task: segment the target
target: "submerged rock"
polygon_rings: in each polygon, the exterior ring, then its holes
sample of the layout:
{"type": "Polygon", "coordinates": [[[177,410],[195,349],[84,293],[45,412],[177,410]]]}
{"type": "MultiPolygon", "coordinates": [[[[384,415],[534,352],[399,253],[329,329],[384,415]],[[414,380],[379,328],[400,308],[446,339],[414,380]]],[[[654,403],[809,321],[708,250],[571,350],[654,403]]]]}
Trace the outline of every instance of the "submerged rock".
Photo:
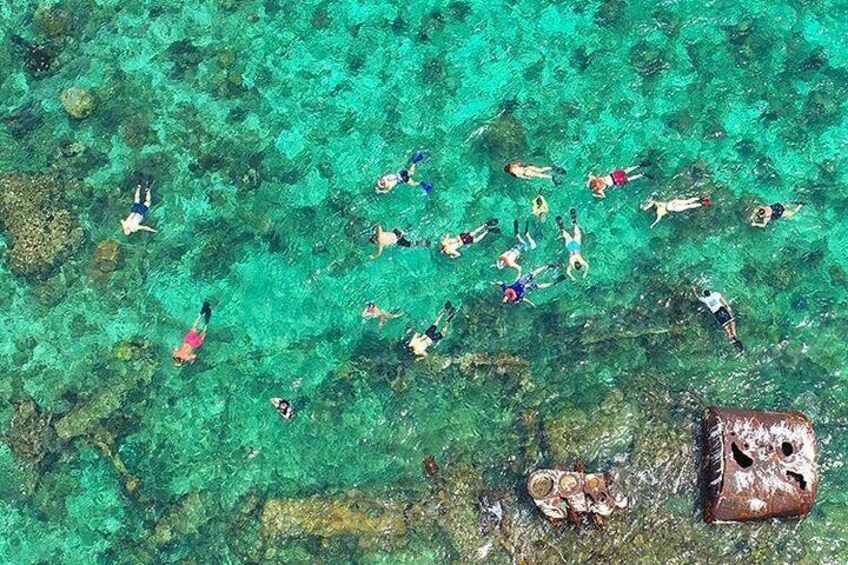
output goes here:
{"type": "Polygon", "coordinates": [[[90,90],[79,87],[71,87],[64,90],[60,96],[60,102],[67,113],[72,117],[76,119],[83,119],[91,115],[96,107],[96,102],[94,97],[90,90]]]}
{"type": "Polygon", "coordinates": [[[319,496],[304,498],[273,499],[266,501],[261,514],[261,534],[265,537],[294,537],[313,536],[321,538],[331,538],[344,535],[358,536],[360,545],[390,546],[392,542],[403,541],[408,527],[405,512],[408,506],[406,502],[388,499],[381,500],[368,498],[358,493],[348,493],[342,496],[332,497],[319,496]]]}
{"type": "Polygon", "coordinates": [[[48,174],[32,175],[9,174],[0,177],[0,228],[5,232],[9,246],[8,256],[11,270],[16,275],[31,279],[46,278],[78,249],[83,240],[83,232],[64,204],[65,184],[55,175],[48,174]]]}
{"type": "Polygon", "coordinates": [[[57,442],[55,434],[48,424],[48,419],[42,414],[34,401],[28,400],[16,405],[11,424],[11,428],[7,436],[2,439],[16,455],[34,466],[39,465],[45,456],[57,442]]]}
{"type": "Polygon", "coordinates": [[[197,532],[212,516],[208,510],[209,502],[203,493],[194,492],[187,495],[163,518],[157,522],[153,535],[146,540],[156,546],[161,546],[169,543],[179,537],[197,532]]]}
{"type": "Polygon", "coordinates": [[[123,256],[121,244],[113,240],[106,240],[99,243],[96,248],[93,266],[93,270],[98,274],[107,275],[119,270],[123,265],[123,256]]]}
{"type": "Polygon", "coordinates": [[[607,462],[620,452],[627,451],[633,442],[634,432],[640,421],[640,412],[638,407],[626,401],[623,394],[617,390],[613,390],[604,398],[598,410],[589,413],[582,410],[567,409],[557,416],[545,419],[544,426],[546,438],[551,454],[555,460],[565,462],[579,458],[591,462],[607,462]]]}
{"type": "Polygon", "coordinates": [[[488,154],[490,158],[497,160],[504,161],[517,158],[523,153],[526,146],[526,140],[525,131],[522,124],[515,116],[508,112],[502,112],[498,117],[476,130],[475,134],[477,138],[478,145],[482,151],[488,154]]]}
{"type": "Polygon", "coordinates": [[[98,431],[102,422],[108,419],[121,410],[126,399],[130,392],[149,383],[158,367],[154,352],[148,343],[140,340],[118,345],[115,354],[117,362],[113,361],[104,367],[106,371],[115,375],[109,384],[87,401],[78,404],[55,424],[56,431],[61,439],[68,440],[98,431]]]}

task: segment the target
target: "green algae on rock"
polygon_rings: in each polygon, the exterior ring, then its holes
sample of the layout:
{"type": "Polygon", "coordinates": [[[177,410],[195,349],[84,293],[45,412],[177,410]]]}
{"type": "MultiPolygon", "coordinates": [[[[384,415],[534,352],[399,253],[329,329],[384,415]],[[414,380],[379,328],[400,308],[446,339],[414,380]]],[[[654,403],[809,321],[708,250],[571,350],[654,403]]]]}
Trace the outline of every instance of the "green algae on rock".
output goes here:
{"type": "Polygon", "coordinates": [[[85,119],[93,113],[96,107],[96,100],[90,90],[80,87],[71,87],[64,90],[60,96],[60,102],[67,113],[73,118],[80,120],[85,119]]]}
{"type": "Polygon", "coordinates": [[[268,537],[292,537],[313,536],[328,538],[344,535],[352,535],[360,538],[360,543],[366,543],[380,545],[386,544],[390,546],[392,541],[402,539],[407,530],[408,526],[404,513],[408,505],[406,502],[388,499],[374,499],[354,492],[335,497],[319,496],[301,499],[272,499],[265,502],[261,515],[262,535],[268,537]]]}
{"type": "Polygon", "coordinates": [[[64,205],[66,185],[56,174],[27,175],[7,174],[0,177],[0,227],[6,235],[9,244],[8,259],[12,272],[27,279],[46,278],[78,249],[83,240],[83,233],[78,223],[64,205]]]}

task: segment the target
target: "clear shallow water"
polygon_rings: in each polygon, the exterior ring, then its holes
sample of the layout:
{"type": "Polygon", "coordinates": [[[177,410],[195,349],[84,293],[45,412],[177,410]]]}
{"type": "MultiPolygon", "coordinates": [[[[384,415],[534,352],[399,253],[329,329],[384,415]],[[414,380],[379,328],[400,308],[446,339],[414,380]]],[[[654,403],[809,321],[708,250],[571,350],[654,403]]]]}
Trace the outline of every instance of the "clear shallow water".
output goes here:
{"type": "MultiPolygon", "coordinates": [[[[1,444],[3,555],[10,562],[95,562],[119,556],[248,560],[431,562],[467,557],[466,546],[435,526],[413,528],[395,544],[357,543],[348,536],[267,541],[259,532],[257,506],[264,500],[358,491],[369,497],[428,497],[420,460],[432,453],[447,473],[472,465],[489,486],[518,490],[531,468],[581,453],[592,466],[616,468],[637,496],[637,507],[615,517],[608,537],[552,533],[538,524],[525,497],[513,507],[526,558],[549,560],[534,542],[543,538],[574,558],[640,555],[643,562],[717,560],[842,562],[848,549],[845,455],[846,223],[846,6],[843,2],[503,3],[204,2],[195,4],[67,2],[37,13],[28,1],[0,6],[3,116],[0,168],[3,172],[56,170],[83,181],[66,196],[86,233],[87,245],[46,283],[16,279],[2,261],[0,430],[9,435],[15,406],[30,397],[55,421],[105,391],[121,391],[119,407],[47,456],[36,468],[1,444]],[[676,473],[669,461],[687,461],[698,410],[708,404],[803,410],[813,418],[821,441],[822,480],[816,510],[802,524],[710,529],[698,523],[691,471],[676,486],[650,487],[676,473]],[[436,239],[494,218],[529,217],[529,200],[541,190],[556,214],[575,206],[580,213],[590,278],[537,295],[538,308],[501,308],[488,282],[501,277],[490,265],[512,242],[504,235],[468,249],[456,263],[425,249],[391,250],[373,263],[365,238],[374,225],[409,228],[412,237],[436,239]],[[739,360],[687,293],[694,282],[710,285],[734,301],[749,354],[739,360]],[[399,345],[413,328],[423,330],[447,298],[462,306],[460,315],[432,363],[411,363],[399,345]],[[117,224],[131,201],[130,174],[139,168],[158,178],[149,221],[161,233],[123,238],[117,224]],[[216,309],[199,364],[175,371],[168,357],[205,297],[216,309]],[[603,172],[647,158],[654,176],[596,202],[581,185],[589,171],[603,172]],[[406,187],[380,198],[372,192],[376,177],[401,165],[418,148],[431,153],[419,176],[436,186],[431,196],[406,187]],[[715,206],[667,219],[654,230],[639,204],[651,194],[667,197],[707,193],[715,206]],[[447,357],[501,352],[523,357],[532,368],[505,376],[443,367],[447,357]],[[505,159],[516,157],[569,170],[563,186],[513,181],[500,171],[505,159]],[[755,200],[809,202],[799,217],[755,231],[743,222],[755,200]],[[37,78],[25,70],[11,33],[49,43],[58,56],[52,72],[37,78]],[[552,423],[580,414],[625,431],[610,446],[586,432],[560,442],[552,423]],[[105,280],[90,274],[95,245],[108,238],[121,242],[125,266],[105,280]],[[81,121],[69,120],[58,99],[63,88],[89,87],[99,100],[95,113],[81,121]],[[406,312],[382,330],[358,318],[367,300],[406,312]],[[148,342],[150,362],[116,360],[115,349],[125,339],[148,342]],[[296,405],[296,419],[283,424],[266,402],[270,396],[289,396],[296,405]],[[610,392],[636,414],[621,425],[618,409],[596,410],[610,392]],[[168,515],[190,515],[170,538],[160,533],[168,515]],[[124,478],[105,454],[104,442],[128,469],[124,478]],[[128,475],[142,480],[134,495],[122,487],[128,475]],[[491,132],[513,124],[505,142],[491,132]],[[657,334],[632,337],[644,327],[657,334]]],[[[524,266],[543,264],[564,255],[550,219],[524,266]]]]}

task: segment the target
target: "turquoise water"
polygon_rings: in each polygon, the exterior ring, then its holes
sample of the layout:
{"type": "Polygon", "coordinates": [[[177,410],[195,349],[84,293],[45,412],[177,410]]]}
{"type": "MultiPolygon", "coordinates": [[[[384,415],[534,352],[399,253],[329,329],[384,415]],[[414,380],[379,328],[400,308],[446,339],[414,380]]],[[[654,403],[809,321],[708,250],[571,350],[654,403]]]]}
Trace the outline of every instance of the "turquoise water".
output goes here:
{"type": "MultiPolygon", "coordinates": [[[[60,172],[66,206],[84,229],[85,243],[43,281],[18,277],[0,260],[0,434],[0,558],[5,562],[429,562],[470,561],[491,539],[478,536],[474,504],[483,487],[506,491],[512,543],[528,562],[845,562],[848,558],[846,322],[848,176],[844,173],[848,122],[848,4],[835,0],[733,2],[346,2],[29,2],[10,0],[0,7],[0,173],[60,172]],[[704,405],[802,410],[812,418],[820,440],[821,481],[817,506],[803,522],[707,528],[700,523],[695,474],[697,423],[704,405]],[[530,219],[530,199],[542,192],[557,215],[578,208],[590,275],[535,294],[536,307],[503,307],[489,282],[503,277],[490,264],[513,243],[508,234],[489,238],[452,262],[431,249],[391,249],[374,262],[366,238],[378,222],[435,241],[497,216],[507,228],[513,218],[530,219]],[[570,462],[575,456],[616,473],[635,505],[611,518],[607,534],[554,533],[534,512],[522,483],[536,466],[570,462]],[[449,494],[437,518],[419,519],[407,508],[404,530],[385,537],[351,532],[351,526],[274,532],[260,526],[265,501],[319,497],[307,516],[354,491],[365,499],[420,504],[440,497],[420,466],[428,454],[439,462],[449,494]],[[710,285],[734,302],[748,354],[739,359],[689,293],[690,284],[710,285]],[[402,349],[412,331],[425,329],[447,299],[460,306],[460,315],[428,361],[415,363],[402,349]],[[118,223],[132,202],[132,173],[143,169],[158,179],[147,223],[160,232],[123,237],[118,223]],[[168,359],[205,298],[213,304],[214,317],[198,364],[176,370],[168,359]],[[430,196],[411,186],[376,196],[373,182],[421,148],[430,154],[417,176],[435,185],[430,196]],[[651,175],[597,202],[583,186],[586,177],[649,159],[651,175]],[[711,195],[713,208],[673,215],[651,231],[652,215],[638,209],[647,197],[711,195]],[[510,179],[501,167],[516,158],[569,170],[562,186],[510,179]],[[756,202],[808,202],[798,216],[756,231],[744,222],[756,202]],[[59,97],[71,85],[91,89],[97,108],[82,121],[68,118],[59,97]],[[47,73],[29,71],[12,35],[47,46],[56,59],[47,73]],[[97,274],[94,249],[106,239],[119,242],[122,262],[112,274],[97,274]],[[358,317],[365,301],[405,312],[382,328],[358,317]],[[530,368],[470,366],[468,354],[520,356],[530,368]],[[273,395],[293,399],[295,418],[284,423],[267,402],[273,395]],[[32,400],[44,418],[14,426],[13,415],[32,400]]],[[[565,253],[551,221],[531,224],[540,246],[522,259],[526,268],[552,262],[565,253]]],[[[496,540],[485,562],[510,562],[496,540]]]]}

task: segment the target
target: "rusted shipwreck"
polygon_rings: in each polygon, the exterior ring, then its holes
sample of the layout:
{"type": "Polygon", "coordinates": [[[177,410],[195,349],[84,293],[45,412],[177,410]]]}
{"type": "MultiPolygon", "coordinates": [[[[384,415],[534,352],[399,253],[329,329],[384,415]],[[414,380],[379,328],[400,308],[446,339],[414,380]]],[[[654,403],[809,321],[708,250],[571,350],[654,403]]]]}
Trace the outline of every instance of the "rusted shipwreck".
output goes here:
{"type": "Polygon", "coordinates": [[[818,483],[817,463],[818,451],[815,434],[810,419],[798,412],[765,412],[709,407],[705,411],[704,432],[707,449],[702,473],[706,502],[704,518],[707,523],[734,522],[775,518],[799,517],[808,514],[814,505],[818,483]]]}
{"type": "Polygon", "coordinates": [[[536,505],[554,526],[559,526],[566,520],[575,525],[580,525],[581,515],[590,514],[597,527],[603,527],[603,518],[609,516],[615,508],[623,508],[627,506],[627,499],[615,491],[611,480],[603,473],[587,473],[582,464],[577,462],[573,471],[560,468],[535,470],[530,476],[528,482],[528,490],[536,505]]]}

